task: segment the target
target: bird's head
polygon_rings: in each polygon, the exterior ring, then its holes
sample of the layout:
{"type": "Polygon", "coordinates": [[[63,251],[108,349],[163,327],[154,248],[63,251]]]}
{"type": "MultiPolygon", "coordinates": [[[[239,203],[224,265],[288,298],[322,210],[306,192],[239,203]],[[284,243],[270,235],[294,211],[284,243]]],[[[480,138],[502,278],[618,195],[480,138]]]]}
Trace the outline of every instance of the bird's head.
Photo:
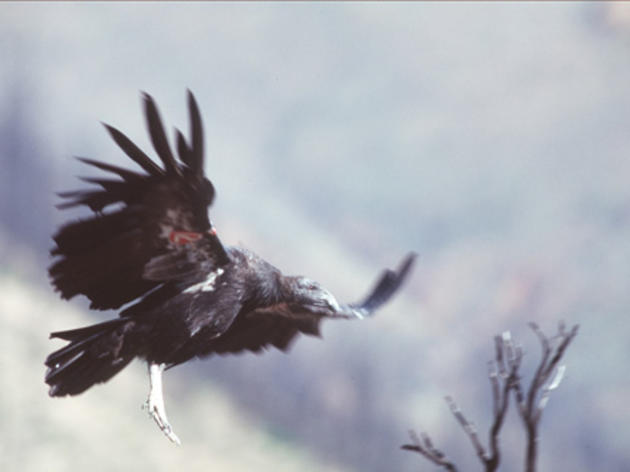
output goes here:
{"type": "Polygon", "coordinates": [[[334,296],[317,282],[305,277],[298,276],[289,278],[291,282],[291,298],[298,304],[310,311],[316,312],[324,310],[336,312],[340,310],[340,305],[334,296]]]}

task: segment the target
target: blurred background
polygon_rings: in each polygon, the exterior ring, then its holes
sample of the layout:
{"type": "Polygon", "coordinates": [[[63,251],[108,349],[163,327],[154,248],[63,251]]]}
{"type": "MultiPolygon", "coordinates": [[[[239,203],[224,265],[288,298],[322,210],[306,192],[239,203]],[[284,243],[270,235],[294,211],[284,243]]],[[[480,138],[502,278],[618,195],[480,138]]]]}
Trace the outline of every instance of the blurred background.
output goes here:
{"type": "MultiPolygon", "coordinates": [[[[435,470],[419,456],[400,450],[410,428],[423,430],[465,470],[479,470],[473,449],[446,407],[443,395],[452,394],[486,439],[491,407],[486,362],[493,357],[492,336],[507,330],[524,345],[526,382],[539,359],[539,345],[526,323],[534,320],[550,335],[561,319],[582,329],[566,354],[567,375],[544,412],[539,463],[541,470],[626,470],[630,461],[630,379],[627,364],[630,359],[630,6],[623,3],[315,3],[114,3],[1,3],[0,13],[0,471],[148,470],[399,471],[435,470]],[[194,361],[165,374],[167,411],[184,446],[172,447],[140,408],[149,390],[145,366],[137,361],[112,381],[75,398],[49,399],[43,381],[45,356],[62,343],[46,339],[50,331],[76,327],[116,316],[115,312],[87,312],[85,300],[61,301],[46,281],[51,235],[64,220],[81,214],[55,211],[55,192],[81,187],[76,175],[94,175],[71,156],[85,156],[132,167],[98,122],[118,126],[145,150],[151,150],[140,106],[140,89],[153,94],[168,125],[188,129],[185,90],[194,90],[201,107],[208,146],[207,171],[219,193],[211,214],[224,242],[249,247],[287,273],[310,275],[347,302],[362,296],[382,268],[395,265],[409,249],[421,254],[416,269],[399,296],[368,323],[328,322],[322,339],[301,338],[288,355],[277,351],[194,361]]],[[[521,470],[525,436],[515,410],[510,412],[502,439],[505,470],[521,470]]]]}

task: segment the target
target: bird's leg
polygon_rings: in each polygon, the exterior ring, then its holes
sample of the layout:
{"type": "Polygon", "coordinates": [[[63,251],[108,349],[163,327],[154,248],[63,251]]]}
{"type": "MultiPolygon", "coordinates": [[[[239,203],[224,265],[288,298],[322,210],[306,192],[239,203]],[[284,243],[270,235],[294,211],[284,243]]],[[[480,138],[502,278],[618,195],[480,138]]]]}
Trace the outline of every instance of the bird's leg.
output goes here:
{"type": "Polygon", "coordinates": [[[149,363],[150,387],[149,395],[145,405],[149,414],[153,419],[164,434],[174,443],[181,445],[180,440],[174,432],[167,418],[164,402],[162,384],[162,374],[166,364],[149,363]]]}

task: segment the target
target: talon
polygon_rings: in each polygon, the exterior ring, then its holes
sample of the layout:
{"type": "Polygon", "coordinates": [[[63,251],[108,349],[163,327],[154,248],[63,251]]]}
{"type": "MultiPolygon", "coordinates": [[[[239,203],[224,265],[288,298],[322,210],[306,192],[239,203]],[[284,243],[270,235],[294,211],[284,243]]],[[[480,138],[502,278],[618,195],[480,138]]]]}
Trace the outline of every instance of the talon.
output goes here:
{"type": "Polygon", "coordinates": [[[164,364],[156,364],[152,363],[149,365],[150,381],[150,392],[148,398],[143,407],[147,409],[149,415],[155,422],[168,439],[180,446],[181,442],[168,421],[163,399],[161,375],[164,369],[164,364]]]}

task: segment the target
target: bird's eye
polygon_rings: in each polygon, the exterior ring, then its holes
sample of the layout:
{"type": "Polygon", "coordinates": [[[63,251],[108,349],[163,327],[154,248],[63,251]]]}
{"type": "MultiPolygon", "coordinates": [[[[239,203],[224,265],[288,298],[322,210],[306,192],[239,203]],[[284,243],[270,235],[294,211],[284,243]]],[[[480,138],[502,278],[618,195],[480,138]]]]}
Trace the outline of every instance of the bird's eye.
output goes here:
{"type": "Polygon", "coordinates": [[[311,282],[307,282],[303,285],[305,289],[310,291],[315,290],[317,289],[317,285],[315,283],[311,282]]]}

